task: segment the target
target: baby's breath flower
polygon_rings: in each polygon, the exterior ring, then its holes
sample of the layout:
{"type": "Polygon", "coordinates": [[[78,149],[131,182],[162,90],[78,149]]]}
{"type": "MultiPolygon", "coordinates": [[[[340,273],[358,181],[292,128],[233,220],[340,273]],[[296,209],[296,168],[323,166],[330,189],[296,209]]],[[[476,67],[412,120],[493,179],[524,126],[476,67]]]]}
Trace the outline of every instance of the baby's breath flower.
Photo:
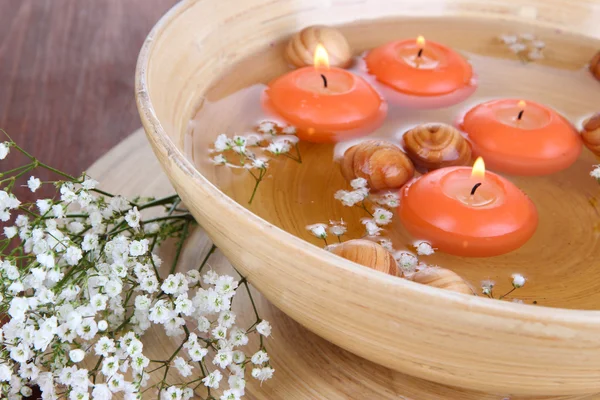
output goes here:
{"type": "Polygon", "coordinates": [[[219,384],[222,379],[222,375],[220,371],[219,370],[215,370],[204,378],[202,380],[205,386],[215,389],[219,389],[219,384]]]}
{"type": "Polygon", "coordinates": [[[499,36],[499,38],[503,43],[508,45],[516,43],[518,39],[516,35],[513,35],[503,34],[499,36]]]}
{"type": "Polygon", "coordinates": [[[221,154],[218,154],[218,155],[210,159],[216,165],[225,165],[227,164],[227,160],[225,156],[221,154]]]}
{"type": "Polygon", "coordinates": [[[262,158],[257,158],[252,161],[252,167],[260,169],[266,169],[268,165],[267,160],[262,158]]]}
{"type": "Polygon", "coordinates": [[[527,49],[527,47],[525,44],[521,43],[515,43],[508,46],[508,47],[513,53],[517,54],[527,49]]]}
{"type": "Polygon", "coordinates": [[[356,178],[351,181],[350,184],[354,189],[366,188],[367,186],[367,180],[361,177],[357,178],[356,178]]]}
{"type": "Polygon", "coordinates": [[[9,153],[10,149],[10,144],[7,142],[2,142],[4,143],[0,143],[0,160],[4,160],[9,153]]]}
{"type": "Polygon", "coordinates": [[[228,150],[232,148],[232,141],[224,134],[220,134],[217,138],[214,143],[214,147],[215,151],[220,152],[222,152],[228,150]]]}
{"type": "Polygon", "coordinates": [[[382,229],[378,225],[373,219],[364,219],[361,221],[365,226],[367,236],[379,236],[382,229]]]}
{"type": "Polygon", "coordinates": [[[189,365],[182,357],[176,357],[173,362],[174,367],[178,370],[179,374],[183,377],[187,377],[191,375],[192,373],[193,366],[189,365]]]}
{"type": "Polygon", "coordinates": [[[31,192],[35,192],[41,185],[41,181],[37,178],[31,175],[27,182],[27,185],[31,192]]]}
{"type": "Polygon", "coordinates": [[[262,368],[254,368],[252,371],[252,377],[262,382],[266,380],[271,379],[275,370],[273,368],[269,367],[266,367],[262,368]]]}
{"type": "Polygon", "coordinates": [[[493,281],[489,280],[485,280],[481,282],[482,293],[487,296],[491,296],[493,288],[495,284],[493,281]]]}
{"type": "Polygon", "coordinates": [[[4,235],[8,238],[10,239],[16,236],[18,231],[16,226],[13,226],[9,227],[4,227],[4,235]]]}
{"type": "Polygon", "coordinates": [[[390,223],[392,219],[393,215],[391,212],[385,209],[381,208],[376,208],[373,213],[373,218],[374,222],[378,225],[386,225],[390,223]]]}
{"type": "Polygon", "coordinates": [[[125,220],[130,227],[135,229],[139,228],[140,224],[141,215],[138,210],[136,206],[130,210],[128,212],[125,217],[125,220]]]}
{"type": "Polygon", "coordinates": [[[421,241],[421,242],[416,243],[415,247],[418,255],[430,255],[434,254],[434,249],[431,245],[431,244],[425,241],[421,241]]]}
{"type": "Polygon", "coordinates": [[[257,352],[251,357],[251,362],[256,365],[261,365],[269,361],[269,357],[267,353],[261,350],[257,352]]]}
{"type": "Polygon", "coordinates": [[[144,239],[140,240],[135,240],[130,243],[129,248],[129,254],[133,257],[141,256],[147,253],[148,251],[148,247],[149,243],[148,239],[144,239]]]}
{"type": "Polygon", "coordinates": [[[327,237],[327,233],[326,231],[327,225],[322,223],[319,223],[315,224],[309,225],[305,228],[311,232],[311,234],[318,238],[322,239],[326,239],[327,237]]]}
{"type": "Polygon", "coordinates": [[[590,172],[590,176],[600,182],[600,165],[595,165],[593,170],[590,172]]]}
{"type": "Polygon", "coordinates": [[[341,221],[330,221],[329,232],[333,235],[338,237],[343,235],[346,233],[347,229],[343,220],[339,220],[341,221]]]}
{"type": "Polygon", "coordinates": [[[271,326],[269,322],[265,320],[262,320],[256,327],[256,331],[261,335],[267,337],[271,335],[271,326]]]}
{"type": "Polygon", "coordinates": [[[83,360],[85,356],[85,352],[83,350],[79,349],[74,349],[69,352],[69,357],[72,362],[77,363],[83,360]]]}
{"type": "Polygon", "coordinates": [[[274,135],[276,133],[275,128],[276,127],[275,123],[268,121],[264,121],[260,123],[258,127],[258,131],[264,134],[270,134],[274,135]]]}
{"type": "Polygon", "coordinates": [[[523,275],[519,274],[513,274],[512,277],[512,284],[514,288],[520,288],[524,286],[526,281],[525,277],[523,275]]]}
{"type": "Polygon", "coordinates": [[[394,251],[392,242],[390,239],[386,238],[383,238],[379,239],[379,244],[388,251],[391,252],[393,252],[394,251]]]}
{"type": "Polygon", "coordinates": [[[297,131],[295,126],[289,125],[282,129],[282,133],[289,135],[295,135],[297,131]]]}
{"type": "Polygon", "coordinates": [[[282,141],[273,142],[269,144],[266,150],[274,154],[274,155],[278,155],[288,153],[290,149],[290,145],[288,141],[282,141]]]}
{"type": "Polygon", "coordinates": [[[410,272],[414,271],[417,265],[418,260],[416,256],[410,253],[406,252],[399,252],[395,257],[399,265],[402,270],[410,272]]]}

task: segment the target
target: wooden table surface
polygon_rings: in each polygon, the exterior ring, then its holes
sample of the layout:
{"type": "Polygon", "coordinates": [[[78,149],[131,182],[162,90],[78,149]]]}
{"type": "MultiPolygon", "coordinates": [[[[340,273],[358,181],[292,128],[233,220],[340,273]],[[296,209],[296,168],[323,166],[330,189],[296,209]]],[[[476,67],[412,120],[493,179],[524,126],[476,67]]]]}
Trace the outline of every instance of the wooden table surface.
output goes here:
{"type": "MultiPolygon", "coordinates": [[[[134,98],[134,74],[137,55],[145,37],[155,22],[178,0],[0,0],[0,127],[41,160],[71,174],[77,174],[121,140],[140,126],[134,98]]],[[[0,171],[19,165],[16,157],[10,157],[0,165],[0,171]]],[[[21,187],[18,192],[20,200],[31,200],[33,195],[21,187]]],[[[42,180],[50,175],[38,174],[42,180]]],[[[45,194],[53,193],[47,187],[45,194]]]]}

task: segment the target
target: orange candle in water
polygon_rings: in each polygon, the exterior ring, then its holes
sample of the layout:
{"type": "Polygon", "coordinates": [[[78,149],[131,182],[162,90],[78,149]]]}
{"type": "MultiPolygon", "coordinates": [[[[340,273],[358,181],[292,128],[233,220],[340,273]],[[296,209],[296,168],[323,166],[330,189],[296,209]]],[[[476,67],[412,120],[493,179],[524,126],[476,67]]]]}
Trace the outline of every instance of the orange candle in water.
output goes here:
{"type": "Polygon", "coordinates": [[[315,66],[300,68],[272,81],[266,91],[263,103],[267,109],[271,110],[296,127],[298,138],[312,142],[337,142],[368,134],[381,125],[387,112],[387,106],[379,94],[363,79],[345,70],[337,68],[329,68],[327,53],[323,46],[318,45],[315,54],[315,66]]]}
{"type": "Polygon", "coordinates": [[[468,135],[474,154],[484,157],[490,169],[516,175],[547,175],[563,170],[575,162],[582,150],[581,138],[572,125],[563,117],[551,109],[537,103],[513,99],[487,101],[469,110],[457,125],[468,135]]]}
{"type": "Polygon", "coordinates": [[[451,49],[438,43],[427,41],[420,35],[416,40],[412,39],[392,42],[370,51],[365,58],[368,71],[375,76],[377,80],[402,93],[423,96],[440,96],[454,92],[471,84],[473,76],[472,67],[462,56],[451,49]]]}
{"type": "Polygon", "coordinates": [[[504,178],[492,173],[485,173],[484,161],[479,157],[472,168],[466,167],[449,167],[436,170],[423,176],[402,188],[399,209],[399,216],[404,227],[417,239],[426,240],[443,252],[459,256],[476,257],[486,257],[500,255],[515,250],[527,242],[536,230],[538,221],[537,211],[533,203],[520,189],[504,178]]]}

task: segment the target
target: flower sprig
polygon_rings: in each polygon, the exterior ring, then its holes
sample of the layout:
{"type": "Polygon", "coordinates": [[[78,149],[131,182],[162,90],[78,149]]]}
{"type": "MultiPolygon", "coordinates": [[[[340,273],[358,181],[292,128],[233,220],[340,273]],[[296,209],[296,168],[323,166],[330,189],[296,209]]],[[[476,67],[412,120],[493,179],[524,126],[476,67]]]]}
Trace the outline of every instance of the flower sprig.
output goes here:
{"type": "Polygon", "coordinates": [[[295,126],[281,126],[269,121],[264,121],[259,124],[256,132],[244,136],[236,135],[229,137],[224,134],[220,134],[215,141],[212,152],[218,154],[210,159],[214,164],[234,168],[245,168],[255,181],[253,191],[248,203],[252,203],[259,185],[265,177],[269,165],[267,156],[283,156],[302,163],[295,126]],[[257,156],[253,150],[262,152],[262,156],[257,156]],[[295,154],[290,154],[293,147],[295,154]]]}
{"type": "Polygon", "coordinates": [[[97,182],[85,174],[75,177],[46,165],[21,148],[7,136],[9,140],[0,144],[0,159],[4,159],[14,150],[28,158],[26,164],[0,174],[0,218],[5,224],[0,242],[0,314],[10,319],[0,329],[0,398],[16,399],[31,395],[33,386],[40,387],[42,399],[109,399],[118,392],[124,399],[137,399],[147,392],[153,398],[176,400],[188,399],[204,387],[203,399],[235,400],[243,396],[247,369],[253,378],[264,381],[274,373],[263,340],[271,334],[271,326],[258,315],[246,278],[218,274],[209,268],[209,260],[216,247],[195,267],[184,273],[177,270],[179,258],[185,241],[196,223],[177,195],[160,198],[137,197],[130,199],[98,189],[97,182]],[[153,326],[160,326],[167,336],[180,343],[175,352],[160,360],[150,359],[144,355],[143,336],[153,326]],[[250,297],[255,316],[255,322],[249,327],[236,326],[236,314],[231,309],[232,301],[242,285],[250,297]],[[22,204],[12,191],[20,179],[27,179],[26,185],[33,193],[43,185],[54,185],[56,196],[22,204]],[[173,261],[167,266],[156,253],[159,245],[167,239],[175,240],[177,250],[173,261]],[[41,168],[56,173],[60,180],[42,182],[31,174],[41,168]],[[250,335],[259,335],[258,347],[247,354],[250,335]],[[226,376],[228,388],[218,395],[215,389],[222,388],[226,376]],[[148,385],[150,375],[158,375],[154,385],[148,385]],[[168,373],[172,370],[178,373],[178,379],[168,373]]]}
{"type": "MultiPolygon", "coordinates": [[[[513,287],[507,292],[500,296],[496,298],[501,300],[505,298],[513,292],[518,289],[523,287],[526,283],[526,279],[523,275],[519,274],[513,274],[511,283],[513,287]]],[[[482,294],[493,299],[497,297],[495,297],[493,291],[496,282],[490,280],[486,280],[481,282],[482,294]]]]}

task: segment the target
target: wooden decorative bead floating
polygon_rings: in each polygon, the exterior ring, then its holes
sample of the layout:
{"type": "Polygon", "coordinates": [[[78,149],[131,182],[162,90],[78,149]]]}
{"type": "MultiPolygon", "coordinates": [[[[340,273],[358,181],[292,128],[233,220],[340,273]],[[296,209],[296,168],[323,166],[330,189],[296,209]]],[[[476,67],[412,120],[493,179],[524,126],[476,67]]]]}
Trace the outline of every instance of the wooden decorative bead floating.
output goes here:
{"type": "Polygon", "coordinates": [[[381,272],[393,275],[402,275],[392,254],[380,245],[372,241],[361,239],[355,239],[337,245],[331,249],[331,252],[341,257],[381,272]]]}
{"type": "Polygon", "coordinates": [[[583,126],[581,133],[582,139],[587,148],[591,150],[596,155],[600,156],[600,111],[584,121],[583,126]]]}
{"type": "Polygon", "coordinates": [[[292,36],[286,49],[286,57],[290,63],[297,67],[311,66],[314,65],[313,58],[317,45],[320,44],[326,49],[329,55],[330,66],[344,68],[351,64],[352,52],[349,43],[341,32],[335,28],[324,26],[309,26],[292,36]]]}
{"type": "Polygon", "coordinates": [[[431,170],[451,166],[460,166],[469,165],[471,161],[471,149],[469,144],[458,130],[450,125],[439,123],[420,124],[406,132],[403,137],[404,150],[416,166],[431,170]]]}
{"type": "Polygon", "coordinates": [[[589,66],[589,69],[592,74],[596,79],[600,80],[600,51],[598,51],[594,57],[592,59],[589,66]]]}
{"type": "Polygon", "coordinates": [[[472,289],[459,275],[448,269],[437,267],[429,267],[418,271],[412,276],[412,280],[415,282],[438,288],[471,295],[475,295],[472,289]]]}
{"type": "Polygon", "coordinates": [[[345,178],[350,181],[356,178],[365,178],[368,183],[368,187],[375,190],[398,189],[414,176],[414,167],[410,159],[404,154],[400,148],[388,142],[379,140],[366,140],[350,148],[345,153],[341,165],[341,171],[345,178]]]}

